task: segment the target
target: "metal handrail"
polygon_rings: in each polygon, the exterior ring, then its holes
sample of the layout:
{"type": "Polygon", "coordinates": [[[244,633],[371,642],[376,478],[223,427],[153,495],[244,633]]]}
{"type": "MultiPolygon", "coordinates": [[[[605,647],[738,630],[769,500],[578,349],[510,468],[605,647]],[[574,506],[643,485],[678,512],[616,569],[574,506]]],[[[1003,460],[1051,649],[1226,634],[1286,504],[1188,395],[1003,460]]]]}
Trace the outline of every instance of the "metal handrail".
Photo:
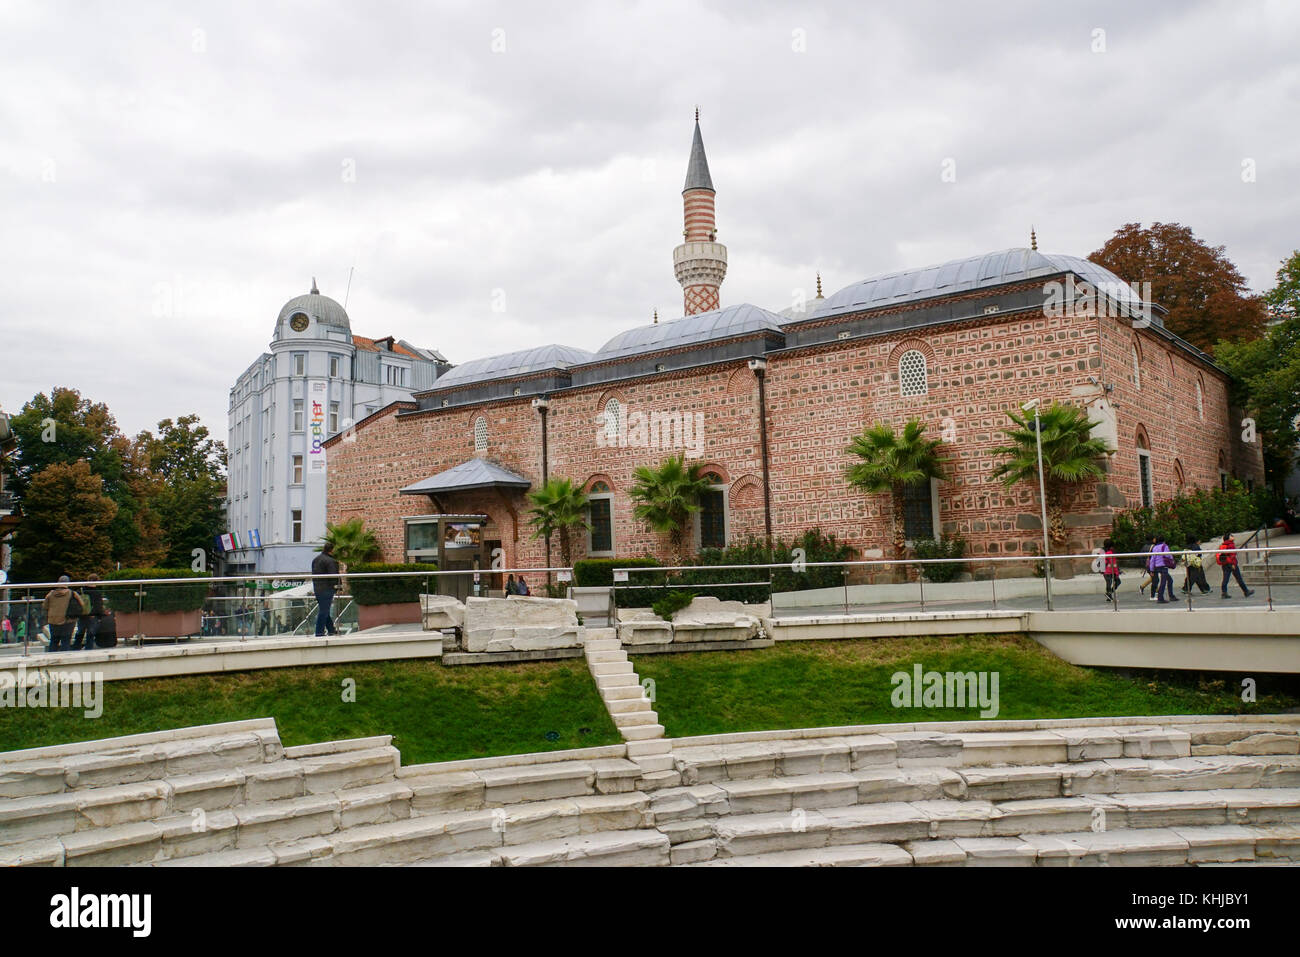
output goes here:
{"type": "MultiPolygon", "coordinates": [[[[925,559],[874,559],[816,562],[795,562],[719,565],[642,566],[612,569],[613,572],[662,572],[716,570],[779,569],[790,570],[797,575],[802,568],[835,568],[904,565],[1000,563],[1042,561],[1044,556],[991,556],[925,559]]],[[[1277,546],[1248,548],[1237,546],[1233,551],[1256,553],[1300,552],[1300,546],[1277,546]]],[[[1052,561],[1068,559],[1083,559],[1092,561],[1106,554],[1097,552],[1049,555],[1052,561]]],[[[1116,559],[1131,558],[1149,559],[1154,552],[1146,550],[1139,552],[1113,552],[1108,556],[1116,559]]],[[[1172,549],[1162,553],[1172,556],[1217,554],[1203,549],[1172,549]]]]}
{"type": "MultiPolygon", "coordinates": [[[[1042,561],[1042,556],[986,556],[979,557],[920,559],[874,559],[816,562],[798,562],[715,565],[640,566],[611,569],[612,573],[625,573],[625,580],[612,582],[610,605],[616,608],[615,593],[622,589],[707,589],[771,585],[771,570],[785,570],[797,574],[812,568],[840,568],[842,581],[844,614],[849,610],[848,578],[852,568],[861,567],[958,564],[968,566],[986,562],[992,569],[991,584],[993,607],[997,607],[996,583],[999,563],[1042,561]],[[767,569],[769,582],[666,582],[662,584],[639,584],[626,579],[632,573],[662,573],[666,574],[692,572],[739,571],[767,569]]],[[[1219,550],[1195,548],[1163,551],[1121,552],[1107,553],[1100,551],[1049,556],[1052,560],[1079,559],[1095,563],[1102,558],[1126,559],[1133,558],[1148,560],[1155,554],[1168,555],[1175,568],[1183,557],[1217,555],[1219,550]]],[[[1300,546],[1276,546],[1250,547],[1234,546],[1233,553],[1263,554],[1266,578],[1268,611],[1274,611],[1269,559],[1272,554],[1300,552],[1300,546]]],[[[921,608],[925,611],[924,575],[917,575],[921,608]]],[[[1119,610],[1118,596],[1116,592],[1113,608],[1119,610]]],[[[1189,592],[1187,609],[1192,610],[1191,596],[1189,592]]],[[[1045,563],[1042,578],[1047,578],[1047,567],[1045,563]]],[[[1048,609],[1053,608],[1049,594],[1048,609]]]]}
{"type": "MultiPolygon", "coordinates": [[[[187,578],[104,579],[60,582],[9,582],[0,586],[0,590],[8,588],[23,590],[47,589],[61,587],[81,587],[114,588],[133,585],[208,584],[285,580],[284,573],[268,574],[225,576],[202,576],[187,578]]],[[[446,570],[425,570],[355,573],[342,571],[332,574],[294,574],[294,580],[303,581],[322,579],[351,579],[462,576],[476,574],[505,575],[518,573],[539,574],[554,572],[573,572],[572,566],[551,567],[489,568],[446,570]]]]}

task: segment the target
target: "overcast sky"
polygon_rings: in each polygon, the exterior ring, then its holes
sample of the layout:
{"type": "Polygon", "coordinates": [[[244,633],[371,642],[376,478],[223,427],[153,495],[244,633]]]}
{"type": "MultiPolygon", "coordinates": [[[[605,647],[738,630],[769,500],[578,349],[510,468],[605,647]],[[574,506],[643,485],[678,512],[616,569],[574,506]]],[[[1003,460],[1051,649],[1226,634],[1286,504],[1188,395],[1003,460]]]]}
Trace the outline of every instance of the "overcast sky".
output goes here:
{"type": "Polygon", "coordinates": [[[194,411],[224,440],[228,388],[268,345],[280,307],[317,278],[322,292],[346,303],[355,334],[402,337],[460,361],[555,341],[592,350],[623,329],[683,312],[670,254],[682,235],[681,197],[697,103],[716,192],[719,238],[730,251],[722,304],[748,301],[779,312],[822,271],[827,294],[870,275],[1028,243],[1031,222],[1043,251],[1087,256],[1125,222],[1179,221],[1228,253],[1257,291],[1270,287],[1279,262],[1300,244],[1300,3],[948,3],[829,4],[816,9],[770,2],[288,3],[76,3],[0,1],[0,351],[0,407],[14,413],[36,392],[67,384],[110,407],[127,433],[194,411]]]}

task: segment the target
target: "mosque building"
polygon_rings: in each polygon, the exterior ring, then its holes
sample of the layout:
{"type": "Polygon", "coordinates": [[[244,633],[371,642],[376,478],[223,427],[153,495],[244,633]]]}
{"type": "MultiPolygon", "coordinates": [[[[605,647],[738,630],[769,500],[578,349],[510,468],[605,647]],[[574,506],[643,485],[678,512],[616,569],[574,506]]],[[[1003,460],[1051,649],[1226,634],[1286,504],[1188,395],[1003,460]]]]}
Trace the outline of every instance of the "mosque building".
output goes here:
{"type": "Polygon", "coordinates": [[[533,537],[526,494],[551,476],[567,477],[589,494],[591,531],[578,537],[575,557],[669,556],[668,543],[634,518],[629,493],[635,469],[680,453],[701,466],[712,484],[687,538],[690,551],[767,535],[788,541],[817,526],[867,557],[888,554],[893,535],[889,496],[864,494],[845,480],[850,440],[878,421],[899,428],[913,417],[947,444],[947,477],[909,493],[905,511],[908,540],[960,534],[972,556],[1031,557],[1042,545],[1037,486],[1005,486],[993,474],[1009,413],[1033,399],[1081,405],[1111,448],[1102,480],[1080,484],[1065,507],[1069,549],[1088,552],[1109,532],[1113,512],[1166,498],[1183,488],[1220,486],[1230,477],[1262,482],[1260,444],[1247,442],[1228,401],[1228,376],[1205,354],[1165,328],[1161,306],[1143,302],[1118,276],[1082,258],[1019,247],[867,278],[822,296],[779,314],[749,303],[721,304],[728,251],[717,239],[715,196],[697,115],[684,189],[684,236],[672,259],[684,296],[684,317],[627,329],[594,351],[554,344],[464,362],[412,394],[360,418],[348,436],[326,440],[329,520],[337,523],[360,515],[380,541],[385,562],[435,560],[448,569],[485,567],[496,548],[508,567],[541,567],[548,559],[546,544],[533,537]]]}

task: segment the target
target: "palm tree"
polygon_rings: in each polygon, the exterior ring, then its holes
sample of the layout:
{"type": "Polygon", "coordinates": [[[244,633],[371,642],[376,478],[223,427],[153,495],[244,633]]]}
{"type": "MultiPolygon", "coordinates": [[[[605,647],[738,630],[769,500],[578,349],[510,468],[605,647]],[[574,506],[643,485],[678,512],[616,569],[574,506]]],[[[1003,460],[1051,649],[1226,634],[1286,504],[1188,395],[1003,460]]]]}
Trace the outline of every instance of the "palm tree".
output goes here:
{"type": "Polygon", "coordinates": [[[680,562],[684,557],[686,530],[686,524],[691,515],[701,509],[700,500],[712,483],[704,476],[702,464],[686,465],[684,455],[665,459],[658,467],[640,466],[634,470],[635,482],[629,490],[629,496],[636,504],[633,511],[636,518],[656,533],[668,535],[675,559],[680,562]]]}
{"type": "Polygon", "coordinates": [[[850,443],[847,452],[861,460],[846,468],[847,479],[850,485],[871,493],[889,493],[892,499],[894,558],[902,560],[906,551],[904,508],[906,487],[944,478],[941,450],[942,441],[925,439],[925,426],[915,418],[905,423],[900,436],[890,425],[878,423],[867,428],[850,443]]]}
{"type": "Polygon", "coordinates": [[[575,529],[590,529],[590,524],[586,517],[587,495],[567,478],[552,477],[540,488],[527,494],[532,506],[529,522],[535,527],[534,537],[549,541],[552,535],[558,533],[562,563],[566,568],[571,566],[571,531],[575,529]]]}
{"type": "MultiPolygon", "coordinates": [[[[1104,473],[1097,460],[1110,452],[1105,440],[1091,436],[1093,425],[1083,408],[1054,401],[1051,406],[1039,413],[1043,470],[1050,539],[1056,545],[1064,544],[1066,536],[1062,512],[1068,486],[1101,477],[1104,473]]],[[[1008,486],[1023,481],[1038,482],[1038,452],[1033,415],[1011,411],[1007,414],[1016,427],[1002,430],[1013,444],[994,449],[992,454],[1007,459],[992,473],[1008,486]]]]}
{"type": "Polygon", "coordinates": [[[345,565],[351,565],[368,561],[377,557],[382,551],[373,532],[364,528],[364,519],[357,517],[337,525],[327,524],[323,542],[332,544],[334,558],[345,565]]]}

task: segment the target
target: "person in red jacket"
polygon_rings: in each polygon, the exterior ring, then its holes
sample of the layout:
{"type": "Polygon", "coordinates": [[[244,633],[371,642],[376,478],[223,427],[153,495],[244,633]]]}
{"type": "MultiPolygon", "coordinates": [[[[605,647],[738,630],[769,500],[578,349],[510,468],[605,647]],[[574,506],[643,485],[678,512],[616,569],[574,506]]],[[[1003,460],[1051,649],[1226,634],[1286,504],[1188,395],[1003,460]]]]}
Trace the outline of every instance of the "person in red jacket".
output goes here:
{"type": "Polygon", "coordinates": [[[1216,553],[1216,561],[1223,569],[1221,596],[1224,600],[1230,597],[1228,589],[1230,580],[1234,577],[1241,588],[1245,597],[1249,597],[1254,594],[1253,590],[1247,587],[1238,566],[1236,553],[1237,549],[1231,533],[1226,533],[1216,553]]]}
{"type": "Polygon", "coordinates": [[[1113,540],[1107,538],[1103,543],[1103,563],[1102,570],[1106,585],[1106,600],[1112,603],[1120,581],[1120,575],[1118,562],[1114,554],[1113,540]]]}

